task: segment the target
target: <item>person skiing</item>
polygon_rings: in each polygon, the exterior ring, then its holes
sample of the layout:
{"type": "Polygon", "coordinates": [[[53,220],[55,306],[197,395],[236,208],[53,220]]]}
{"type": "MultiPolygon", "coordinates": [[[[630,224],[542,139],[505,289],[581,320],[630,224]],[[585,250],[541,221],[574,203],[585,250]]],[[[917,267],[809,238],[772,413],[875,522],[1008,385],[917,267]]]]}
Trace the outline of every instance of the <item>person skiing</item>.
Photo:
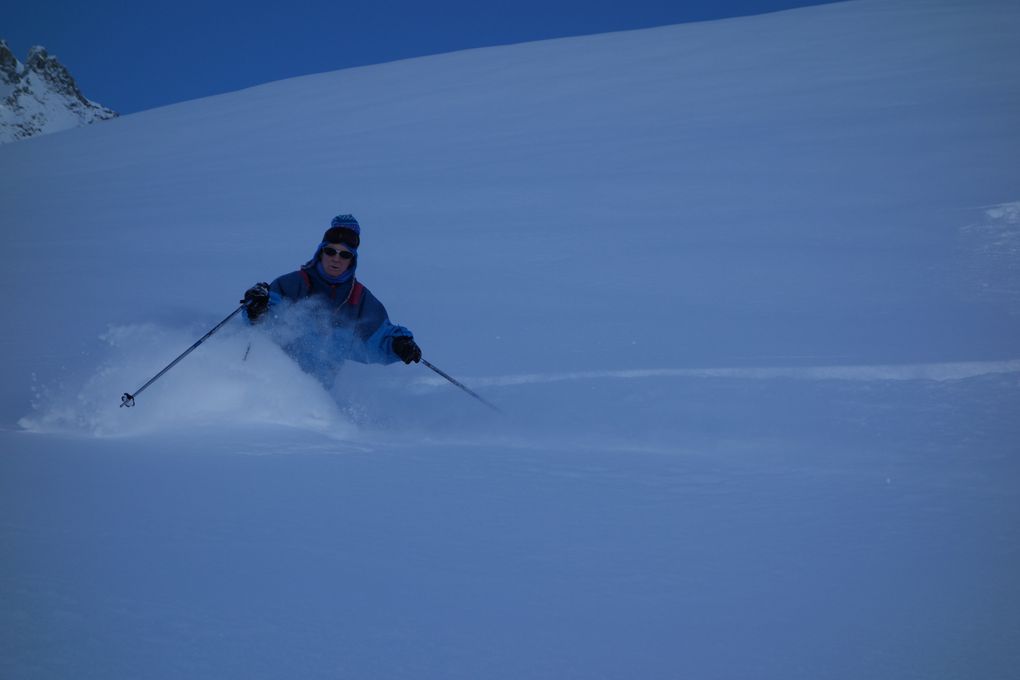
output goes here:
{"type": "Polygon", "coordinates": [[[355,277],[361,230],[358,221],[349,213],[334,217],[310,260],[297,270],[278,277],[270,284],[261,281],[244,293],[245,314],[251,324],[264,325],[273,337],[304,371],[317,377],[328,391],[345,360],[381,364],[420,362],[422,353],[408,328],[391,323],[384,305],[355,277]]]}

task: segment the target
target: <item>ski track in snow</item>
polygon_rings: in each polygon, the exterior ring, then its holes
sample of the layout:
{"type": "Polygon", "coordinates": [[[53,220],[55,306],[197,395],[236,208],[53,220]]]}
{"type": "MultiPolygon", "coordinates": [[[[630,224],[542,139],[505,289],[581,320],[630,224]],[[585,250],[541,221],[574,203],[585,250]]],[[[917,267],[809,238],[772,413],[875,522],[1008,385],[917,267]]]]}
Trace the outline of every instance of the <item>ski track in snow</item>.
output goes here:
{"type": "MultiPolygon", "coordinates": [[[[938,381],[959,380],[988,375],[1020,372],[1020,358],[1002,361],[913,364],[842,365],[799,367],[731,367],[688,369],[667,368],[562,372],[480,377],[469,380],[471,385],[481,387],[499,387],[587,380],[630,380],[648,378],[725,378],[759,380],[781,379],[867,381],[892,381],[923,380],[938,381]]],[[[415,381],[425,385],[446,385],[446,380],[428,376],[415,381]]]]}
{"type": "MultiPolygon", "coordinates": [[[[805,389],[781,387],[802,399],[811,380],[880,383],[915,381],[948,382],[993,375],[1020,373],[1020,359],[936,363],[628,369],[529,373],[488,376],[457,376],[508,411],[507,418],[479,425],[471,399],[440,377],[348,364],[330,398],[315,381],[301,372],[274,344],[243,329],[231,329],[192,356],[141,396],[136,408],[119,408],[119,394],[161,367],[152,357],[172,357],[175,349],[183,346],[191,331],[145,324],[113,327],[101,339],[110,347],[107,358],[81,376],[79,386],[37,386],[34,412],[21,418],[18,425],[27,432],[105,437],[128,437],[208,428],[216,423],[241,429],[276,428],[278,432],[326,436],[324,446],[334,447],[343,442],[366,450],[395,443],[442,444],[496,442],[503,446],[531,448],[562,440],[590,439],[589,448],[628,449],[675,447],[690,434],[683,425],[646,443],[629,436],[617,441],[601,430],[597,414],[626,394],[636,412],[667,409],[685,413],[692,392],[710,400],[713,393],[690,381],[709,380],[733,381],[740,393],[739,381],[804,381],[805,389]],[[532,396],[511,389],[586,382],[602,386],[580,398],[576,394],[555,409],[534,411],[532,396]],[[512,423],[525,424],[535,441],[521,441],[512,423]],[[624,391],[610,386],[612,380],[630,384],[624,391]]],[[[280,450],[281,437],[274,436],[251,446],[251,452],[280,450]]],[[[320,446],[304,437],[303,450],[320,446]]]]}

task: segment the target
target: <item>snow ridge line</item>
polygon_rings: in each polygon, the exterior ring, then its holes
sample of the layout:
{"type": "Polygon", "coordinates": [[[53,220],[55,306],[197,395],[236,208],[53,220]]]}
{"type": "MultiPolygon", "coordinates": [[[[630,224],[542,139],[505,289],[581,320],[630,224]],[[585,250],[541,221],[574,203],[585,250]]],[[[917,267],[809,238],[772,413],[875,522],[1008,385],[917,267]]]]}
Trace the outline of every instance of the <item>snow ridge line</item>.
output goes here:
{"type": "MultiPolygon", "coordinates": [[[[664,377],[697,378],[725,378],[758,380],[779,379],[866,381],[903,381],[914,380],[947,381],[997,374],[1020,373],[1020,358],[1002,361],[913,364],[845,365],[798,367],[731,367],[727,368],[606,370],[479,377],[469,381],[472,385],[495,387],[583,380],[659,378],[664,377]]],[[[437,385],[446,384],[441,378],[425,377],[415,381],[420,384],[437,385]]]]}

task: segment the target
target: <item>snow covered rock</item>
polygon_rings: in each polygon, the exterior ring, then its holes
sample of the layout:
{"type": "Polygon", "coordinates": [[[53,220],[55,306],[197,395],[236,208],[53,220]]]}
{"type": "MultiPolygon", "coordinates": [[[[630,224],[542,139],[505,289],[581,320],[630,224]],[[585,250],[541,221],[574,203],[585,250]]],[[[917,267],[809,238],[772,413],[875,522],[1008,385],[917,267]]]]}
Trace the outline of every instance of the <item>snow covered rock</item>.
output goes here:
{"type": "Polygon", "coordinates": [[[26,64],[20,64],[4,40],[0,40],[0,144],[29,137],[68,129],[116,117],[117,113],[86,98],[81,92],[67,68],[41,46],[31,47],[26,64]]]}

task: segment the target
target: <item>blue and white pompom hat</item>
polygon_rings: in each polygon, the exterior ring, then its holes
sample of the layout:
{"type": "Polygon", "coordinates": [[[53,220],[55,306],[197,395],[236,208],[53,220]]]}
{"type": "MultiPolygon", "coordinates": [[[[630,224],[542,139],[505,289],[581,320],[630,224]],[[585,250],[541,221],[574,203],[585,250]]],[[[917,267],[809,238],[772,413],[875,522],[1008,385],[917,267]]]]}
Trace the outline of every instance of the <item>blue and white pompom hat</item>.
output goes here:
{"type": "Polygon", "coordinates": [[[360,241],[360,225],[352,214],[341,214],[332,219],[330,228],[326,230],[316,252],[316,259],[322,248],[331,243],[338,243],[346,245],[356,256],[360,241]]]}

